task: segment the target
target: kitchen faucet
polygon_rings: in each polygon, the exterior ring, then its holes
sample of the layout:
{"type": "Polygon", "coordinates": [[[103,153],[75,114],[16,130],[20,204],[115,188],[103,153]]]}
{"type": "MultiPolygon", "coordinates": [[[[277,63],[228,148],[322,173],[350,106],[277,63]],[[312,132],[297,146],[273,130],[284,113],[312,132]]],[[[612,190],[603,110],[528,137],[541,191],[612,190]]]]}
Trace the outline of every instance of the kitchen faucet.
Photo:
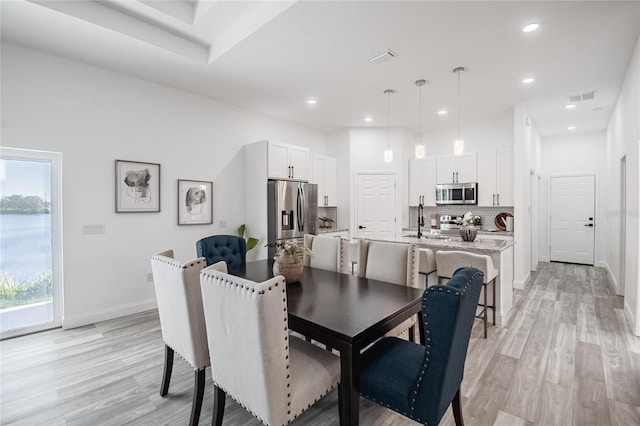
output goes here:
{"type": "Polygon", "coordinates": [[[424,227],[423,205],[424,204],[420,203],[419,202],[418,207],[418,220],[417,218],[418,225],[417,238],[421,238],[422,236],[422,232],[421,227],[424,227]]]}

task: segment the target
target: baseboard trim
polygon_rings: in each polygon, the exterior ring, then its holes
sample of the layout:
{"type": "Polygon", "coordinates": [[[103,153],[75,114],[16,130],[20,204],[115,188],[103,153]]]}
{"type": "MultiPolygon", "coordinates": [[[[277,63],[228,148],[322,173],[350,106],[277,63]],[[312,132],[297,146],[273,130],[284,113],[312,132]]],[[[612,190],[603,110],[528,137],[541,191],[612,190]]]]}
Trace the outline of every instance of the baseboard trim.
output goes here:
{"type": "Polygon", "coordinates": [[[517,280],[519,279],[514,279],[513,284],[513,288],[522,290],[526,288],[530,282],[530,274],[527,274],[523,279],[517,280]]]}
{"type": "Polygon", "coordinates": [[[541,256],[539,260],[539,262],[543,262],[548,263],[550,262],[548,256],[541,256]]]}
{"type": "Polygon", "coordinates": [[[631,330],[634,335],[640,337],[640,329],[637,329],[636,326],[635,317],[629,305],[625,301],[624,306],[624,312],[629,324],[631,330]]]}
{"type": "Polygon", "coordinates": [[[157,302],[155,298],[103,309],[85,313],[78,315],[64,315],[62,319],[62,329],[70,329],[79,327],[128,315],[139,313],[157,308],[157,302]]]}
{"type": "Polygon", "coordinates": [[[607,262],[602,261],[598,262],[597,262],[596,266],[605,268],[607,272],[607,277],[609,282],[612,286],[616,294],[620,296],[623,296],[620,291],[617,280],[614,275],[607,262]]]}

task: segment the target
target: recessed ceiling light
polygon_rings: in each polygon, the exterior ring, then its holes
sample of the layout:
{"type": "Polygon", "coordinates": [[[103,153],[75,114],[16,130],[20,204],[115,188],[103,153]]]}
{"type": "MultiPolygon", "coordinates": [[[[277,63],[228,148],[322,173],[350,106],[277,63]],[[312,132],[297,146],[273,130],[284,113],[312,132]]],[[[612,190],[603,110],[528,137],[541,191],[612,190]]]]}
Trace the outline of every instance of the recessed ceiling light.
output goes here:
{"type": "Polygon", "coordinates": [[[445,115],[449,112],[445,109],[440,109],[438,112],[439,115],[445,115]]]}
{"type": "Polygon", "coordinates": [[[526,77],[528,78],[524,78],[522,81],[523,84],[530,84],[534,82],[536,80],[532,77],[526,77]]]}
{"type": "Polygon", "coordinates": [[[538,30],[541,26],[541,24],[537,22],[533,22],[524,26],[522,30],[524,32],[532,32],[538,30]]]}
{"type": "Polygon", "coordinates": [[[307,104],[312,105],[313,105],[317,104],[318,100],[314,98],[310,98],[306,100],[307,104]]]}
{"type": "Polygon", "coordinates": [[[568,126],[567,129],[570,130],[575,130],[576,128],[576,126],[570,125],[572,126],[568,126]]]}
{"type": "Polygon", "coordinates": [[[564,107],[567,109],[572,109],[576,108],[576,104],[569,104],[564,107]]]}
{"type": "Polygon", "coordinates": [[[373,120],[373,118],[368,116],[364,118],[364,121],[367,122],[372,122],[373,120]]]}

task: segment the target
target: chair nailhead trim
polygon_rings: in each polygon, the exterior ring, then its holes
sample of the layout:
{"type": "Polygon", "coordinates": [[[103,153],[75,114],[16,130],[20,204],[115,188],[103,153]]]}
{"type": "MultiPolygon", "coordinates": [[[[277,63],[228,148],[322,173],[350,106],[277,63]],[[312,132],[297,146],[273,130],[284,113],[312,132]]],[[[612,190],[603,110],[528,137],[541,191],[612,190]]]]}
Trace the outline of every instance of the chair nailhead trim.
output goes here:
{"type": "MultiPolygon", "coordinates": [[[[427,311],[427,292],[425,291],[423,298],[422,308],[425,337],[425,341],[430,343],[425,345],[425,355],[422,367],[416,383],[414,383],[415,388],[414,392],[417,393],[419,390],[427,368],[428,368],[430,357],[431,342],[429,324],[426,313],[427,311]]],[[[453,294],[458,297],[464,295],[473,280],[477,275],[483,273],[479,271],[473,274],[466,283],[462,290],[454,291],[453,294]]],[[[429,292],[436,292],[434,291],[444,292],[444,286],[433,286],[428,289],[429,292]]],[[[415,411],[415,399],[412,399],[410,406],[411,410],[415,411]]],[[[452,292],[450,288],[448,288],[447,293],[451,294],[452,292]]],[[[411,416],[407,415],[407,417],[414,418],[411,416]]],[[[421,422],[423,420],[415,419],[421,422]]]]}

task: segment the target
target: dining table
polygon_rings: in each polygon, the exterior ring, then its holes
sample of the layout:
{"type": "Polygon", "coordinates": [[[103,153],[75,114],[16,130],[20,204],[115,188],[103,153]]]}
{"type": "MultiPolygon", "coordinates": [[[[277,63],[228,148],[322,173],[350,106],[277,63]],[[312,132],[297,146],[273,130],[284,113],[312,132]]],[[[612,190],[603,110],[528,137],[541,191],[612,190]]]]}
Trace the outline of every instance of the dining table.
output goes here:
{"type": "MultiPolygon", "coordinates": [[[[418,314],[418,324],[422,326],[421,311],[422,289],[404,286],[368,278],[305,266],[302,277],[298,282],[287,284],[288,323],[290,329],[338,351],[341,365],[340,425],[359,425],[359,404],[360,354],[362,350],[413,315],[418,314]]],[[[229,266],[229,273],[252,281],[261,282],[273,277],[273,259],[248,262],[243,265],[229,266]]],[[[420,339],[422,343],[424,334],[421,326],[420,339]]]]}

